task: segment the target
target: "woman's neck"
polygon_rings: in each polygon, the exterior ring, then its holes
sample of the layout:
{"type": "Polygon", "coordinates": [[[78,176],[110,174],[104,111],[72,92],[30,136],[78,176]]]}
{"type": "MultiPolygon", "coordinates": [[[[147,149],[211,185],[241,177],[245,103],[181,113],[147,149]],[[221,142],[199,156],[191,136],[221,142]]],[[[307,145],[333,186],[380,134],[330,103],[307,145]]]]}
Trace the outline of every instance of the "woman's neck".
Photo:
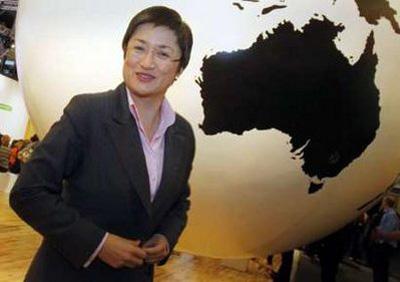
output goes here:
{"type": "Polygon", "coordinates": [[[149,141],[152,139],[157,129],[160,122],[161,116],[161,106],[165,97],[140,97],[133,94],[131,96],[135,104],[137,110],[146,135],[149,141]]]}

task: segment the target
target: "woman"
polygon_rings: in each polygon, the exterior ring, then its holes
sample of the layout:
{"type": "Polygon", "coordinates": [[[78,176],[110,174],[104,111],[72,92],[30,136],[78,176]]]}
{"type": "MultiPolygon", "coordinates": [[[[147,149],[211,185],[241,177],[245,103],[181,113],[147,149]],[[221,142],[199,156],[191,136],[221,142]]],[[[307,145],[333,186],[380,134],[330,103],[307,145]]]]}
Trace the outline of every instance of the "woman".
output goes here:
{"type": "Polygon", "coordinates": [[[194,155],[194,136],[189,123],[173,111],[165,98],[166,91],[188,64],[192,45],[192,37],[190,29],[177,12],[168,8],[156,6],[143,10],[131,20],[123,40],[124,61],[123,70],[124,82],[114,90],[102,93],[75,96],[64,110],[63,116],[54,125],[35,151],[31,159],[24,167],[10,195],[10,204],[20,217],[42,234],[44,239],[26,275],[26,281],[152,281],[154,264],[165,263],[186,224],[189,205],[189,191],[188,180],[194,155]]]}

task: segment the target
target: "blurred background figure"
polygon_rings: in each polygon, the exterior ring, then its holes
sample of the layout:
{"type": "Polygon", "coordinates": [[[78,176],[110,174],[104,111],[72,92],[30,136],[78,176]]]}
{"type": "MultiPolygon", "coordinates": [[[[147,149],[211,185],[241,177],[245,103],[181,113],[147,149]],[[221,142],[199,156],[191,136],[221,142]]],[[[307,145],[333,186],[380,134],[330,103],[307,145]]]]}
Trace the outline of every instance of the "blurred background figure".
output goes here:
{"type": "Polygon", "coordinates": [[[9,168],[8,162],[10,154],[10,150],[9,146],[10,140],[10,136],[0,134],[0,172],[7,172],[9,168]]]}
{"type": "Polygon", "coordinates": [[[352,231],[350,235],[351,237],[348,253],[349,260],[353,260],[358,263],[366,264],[367,260],[366,250],[365,248],[365,244],[367,233],[368,214],[364,211],[352,224],[352,231]]]}
{"type": "Polygon", "coordinates": [[[394,252],[397,247],[397,241],[392,239],[385,238],[379,234],[389,233],[397,231],[400,229],[400,221],[398,216],[395,210],[395,198],[388,196],[383,199],[381,207],[381,217],[377,226],[372,230],[371,237],[372,246],[371,247],[371,264],[373,271],[373,282],[387,282],[388,280],[390,259],[394,252]]]}
{"type": "Polygon", "coordinates": [[[9,172],[16,174],[20,173],[21,169],[21,165],[28,161],[39,142],[39,140],[36,134],[29,139],[20,139],[11,141],[11,137],[7,135],[0,134],[0,172],[4,173],[9,172]]]}

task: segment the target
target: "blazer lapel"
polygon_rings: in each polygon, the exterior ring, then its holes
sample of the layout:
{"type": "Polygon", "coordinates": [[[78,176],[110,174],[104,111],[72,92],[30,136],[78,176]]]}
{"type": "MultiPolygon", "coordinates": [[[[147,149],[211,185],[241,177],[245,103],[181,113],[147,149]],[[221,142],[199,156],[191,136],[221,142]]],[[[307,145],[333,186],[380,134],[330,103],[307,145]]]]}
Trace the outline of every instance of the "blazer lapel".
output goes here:
{"type": "Polygon", "coordinates": [[[165,140],[164,159],[162,177],[161,181],[160,186],[153,202],[153,211],[157,211],[163,203],[168,203],[169,198],[173,199],[176,191],[180,190],[179,189],[177,181],[179,173],[182,173],[182,169],[179,168],[182,163],[182,152],[184,151],[185,141],[185,135],[179,131],[175,124],[166,130],[165,140]]]}
{"type": "Polygon", "coordinates": [[[121,84],[117,89],[115,108],[114,108],[112,121],[107,123],[107,127],[115,149],[120,160],[129,178],[132,185],[135,189],[149,215],[151,214],[150,192],[148,175],[144,153],[142,148],[141,141],[136,123],[130,112],[126,95],[125,85],[121,84]]]}

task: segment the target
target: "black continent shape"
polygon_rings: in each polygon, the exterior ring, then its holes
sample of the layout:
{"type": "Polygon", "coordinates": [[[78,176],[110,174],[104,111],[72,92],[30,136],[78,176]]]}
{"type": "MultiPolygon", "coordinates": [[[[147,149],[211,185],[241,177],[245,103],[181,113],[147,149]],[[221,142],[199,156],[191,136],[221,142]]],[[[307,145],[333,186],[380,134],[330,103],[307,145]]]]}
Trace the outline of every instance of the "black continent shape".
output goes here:
{"type": "MultiPolygon", "coordinates": [[[[333,23],[325,18],[321,19],[312,19],[303,28],[303,32],[295,30],[292,23],[284,22],[265,36],[260,35],[249,49],[230,52],[221,52],[203,59],[202,76],[197,81],[201,89],[202,104],[204,109],[204,121],[200,127],[208,136],[223,132],[229,132],[240,135],[251,129],[266,130],[274,128],[291,136],[292,153],[304,160],[303,171],[312,178],[321,180],[326,177],[334,177],[359,156],[374,139],[379,125],[379,91],[374,82],[378,57],[373,53],[374,41],[373,32],[367,38],[365,48],[359,59],[353,66],[336,47],[333,40],[344,27],[333,23]]],[[[309,192],[312,193],[322,188],[322,180],[310,184],[309,192]]]]}
{"type": "Polygon", "coordinates": [[[368,23],[376,25],[378,24],[378,20],[382,18],[386,18],[390,23],[394,31],[398,34],[400,34],[400,27],[395,17],[397,11],[392,8],[387,0],[355,0],[359,11],[360,16],[364,17],[368,23]]]}

